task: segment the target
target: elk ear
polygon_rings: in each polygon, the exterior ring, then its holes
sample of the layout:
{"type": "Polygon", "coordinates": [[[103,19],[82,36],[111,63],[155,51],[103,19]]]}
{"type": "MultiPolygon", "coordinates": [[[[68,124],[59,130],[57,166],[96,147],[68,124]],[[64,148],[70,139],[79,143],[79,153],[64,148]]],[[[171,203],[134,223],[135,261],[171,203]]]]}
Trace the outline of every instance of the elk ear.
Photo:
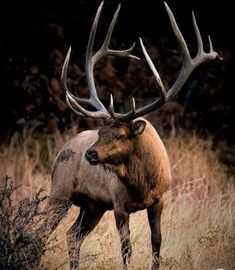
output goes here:
{"type": "Polygon", "coordinates": [[[142,120],[135,120],[131,122],[131,129],[133,133],[135,136],[140,135],[142,134],[144,130],[146,125],[146,121],[142,120]]]}

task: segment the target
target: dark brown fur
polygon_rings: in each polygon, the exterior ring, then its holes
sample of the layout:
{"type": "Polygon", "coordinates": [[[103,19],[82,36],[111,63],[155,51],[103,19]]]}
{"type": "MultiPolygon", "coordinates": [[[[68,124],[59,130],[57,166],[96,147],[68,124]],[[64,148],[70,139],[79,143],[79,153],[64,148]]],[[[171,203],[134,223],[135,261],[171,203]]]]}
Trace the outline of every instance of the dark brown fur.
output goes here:
{"type": "Polygon", "coordinates": [[[160,221],[161,212],[163,205],[162,195],[168,188],[171,178],[170,167],[167,154],[163,144],[157,133],[151,124],[147,121],[143,119],[137,119],[128,124],[122,124],[115,122],[114,124],[106,125],[98,131],[94,130],[85,131],[79,134],[65,145],[57,157],[53,167],[53,180],[50,203],[55,215],[52,222],[47,225],[50,232],[54,229],[70,207],[70,202],[80,207],[80,213],[78,218],[67,234],[70,259],[71,269],[78,269],[79,261],[79,253],[81,244],[85,237],[97,224],[107,209],[108,210],[113,209],[116,221],[116,225],[120,235],[122,253],[124,266],[128,265],[131,254],[131,247],[129,231],[129,215],[134,212],[145,209],[147,209],[149,222],[151,228],[153,256],[154,259],[152,269],[157,269],[161,242],[160,221]],[[91,155],[97,153],[97,159],[92,166],[91,155]]]}

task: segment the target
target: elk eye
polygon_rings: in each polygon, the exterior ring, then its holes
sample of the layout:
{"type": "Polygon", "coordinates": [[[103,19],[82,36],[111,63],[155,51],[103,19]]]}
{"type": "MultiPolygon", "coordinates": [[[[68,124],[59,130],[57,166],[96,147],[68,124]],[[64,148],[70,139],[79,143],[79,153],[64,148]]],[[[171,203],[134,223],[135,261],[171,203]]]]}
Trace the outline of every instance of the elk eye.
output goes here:
{"type": "Polygon", "coordinates": [[[121,141],[125,140],[126,136],[124,134],[120,134],[117,138],[117,140],[121,140],[121,141]]]}

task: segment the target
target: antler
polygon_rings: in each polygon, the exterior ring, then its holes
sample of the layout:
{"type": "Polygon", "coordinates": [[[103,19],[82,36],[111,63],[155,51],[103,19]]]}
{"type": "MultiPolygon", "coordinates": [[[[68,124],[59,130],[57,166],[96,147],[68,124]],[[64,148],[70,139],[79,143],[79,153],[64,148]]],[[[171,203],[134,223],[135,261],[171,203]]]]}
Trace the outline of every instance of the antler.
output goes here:
{"type": "MultiPolygon", "coordinates": [[[[113,116],[106,109],[98,97],[94,81],[93,70],[96,63],[98,61],[103,57],[108,55],[125,57],[129,57],[139,59],[139,58],[131,54],[135,44],[133,44],[131,48],[124,50],[113,50],[109,49],[109,45],[113,30],[115,24],[120,10],[120,3],[118,6],[110,25],[106,36],[102,46],[93,56],[93,48],[97,27],[101,11],[103,6],[103,2],[101,2],[96,14],[91,30],[87,47],[86,54],[86,60],[85,69],[87,76],[88,87],[90,96],[89,99],[79,98],[73,95],[68,88],[66,81],[67,79],[67,73],[70,56],[71,52],[71,48],[69,48],[62,70],[61,81],[62,86],[66,92],[66,100],[68,104],[73,111],[80,116],[93,118],[100,119],[109,119],[113,116]],[[82,105],[88,106],[94,108],[96,111],[90,111],[83,107],[82,105]]],[[[112,102],[112,95],[111,97],[110,105],[112,102]]],[[[109,106],[112,107],[112,105],[109,106]]]]}
{"type": "Polygon", "coordinates": [[[164,2],[170,21],[172,28],[177,39],[183,60],[181,70],[178,77],[172,87],[167,92],[157,70],[147,52],[141,38],[140,39],[141,47],[148,64],[153,73],[156,83],[160,88],[160,98],[147,105],[137,109],[135,105],[135,99],[132,97],[132,110],[124,114],[115,113],[113,105],[113,96],[110,97],[110,104],[108,112],[98,97],[95,86],[93,74],[94,65],[100,58],[108,55],[119,56],[126,56],[137,59],[139,58],[130,54],[134,47],[134,45],[130,48],[126,50],[112,50],[108,48],[113,30],[120,8],[120,3],[114,15],[103,44],[98,52],[92,56],[93,46],[98,22],[103,5],[102,1],[97,11],[91,30],[86,53],[86,71],[88,82],[88,87],[90,96],[89,99],[78,98],[71,93],[68,88],[66,83],[68,66],[71,49],[70,47],[63,66],[61,78],[62,85],[66,92],[66,99],[68,104],[73,111],[80,116],[86,117],[106,119],[113,118],[120,121],[127,122],[133,119],[147,114],[159,108],[165,103],[173,98],[180,90],[194,69],[202,63],[208,61],[215,59],[216,57],[220,58],[217,52],[214,52],[211,40],[209,35],[209,46],[210,48],[208,53],[205,52],[203,48],[203,44],[200,32],[195,19],[194,13],[192,13],[192,18],[198,46],[198,50],[197,55],[192,59],[187,46],[187,45],[179,29],[172,12],[166,3],[164,2]],[[89,111],[82,106],[83,105],[92,107],[97,111],[89,111]]]}
{"type": "Polygon", "coordinates": [[[213,50],[213,46],[209,35],[209,53],[206,53],[203,48],[203,44],[200,32],[195,19],[194,13],[192,11],[192,19],[197,41],[198,49],[197,55],[193,58],[191,58],[188,48],[184,39],[178,27],[173,14],[171,10],[165,2],[164,2],[171,24],[173,30],[177,39],[182,56],[183,60],[181,70],[177,79],[171,88],[166,92],[164,85],[161,80],[160,76],[146,50],[140,37],[140,43],[147,62],[153,73],[156,83],[160,88],[161,92],[161,96],[152,103],[145,106],[141,108],[133,110],[136,112],[130,112],[118,117],[124,121],[128,121],[134,118],[145,115],[155,110],[160,107],[165,103],[173,98],[180,90],[194,69],[202,63],[208,61],[215,59],[217,57],[222,59],[218,54],[218,53],[213,50]]]}

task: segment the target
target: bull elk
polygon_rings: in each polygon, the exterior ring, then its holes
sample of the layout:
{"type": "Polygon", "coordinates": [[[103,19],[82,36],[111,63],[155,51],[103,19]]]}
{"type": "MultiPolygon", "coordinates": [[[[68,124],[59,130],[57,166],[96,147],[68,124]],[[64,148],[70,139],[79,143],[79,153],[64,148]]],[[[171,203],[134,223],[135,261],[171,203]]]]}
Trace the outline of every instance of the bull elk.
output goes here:
{"type": "Polygon", "coordinates": [[[72,111],[80,117],[85,117],[104,120],[104,126],[97,130],[88,130],[80,133],[65,144],[54,161],[52,175],[52,186],[50,200],[50,205],[54,213],[54,219],[49,223],[48,232],[52,232],[65,215],[72,204],[80,207],[79,216],[67,233],[67,241],[70,259],[70,269],[78,269],[80,248],[84,239],[94,228],[107,210],[114,210],[116,226],[120,236],[122,257],[124,269],[129,265],[132,250],[130,241],[129,220],[130,214],[146,208],[151,232],[152,256],[153,254],[152,269],[158,269],[160,252],[161,239],[160,220],[163,207],[163,194],[168,189],[171,179],[171,171],[167,153],[164,145],[154,127],[143,116],[157,109],[170,100],[178,93],[191,73],[197,66],[206,61],[215,59],[218,55],[213,49],[211,40],[209,36],[209,44],[210,48],[208,53],[204,51],[202,39],[194,15],[192,15],[193,24],[198,44],[198,51],[195,57],[191,58],[187,45],[178,27],[172,12],[165,2],[165,6],[182,55],[183,63],[178,77],[172,87],[167,91],[154,65],[149,56],[141,39],[140,44],[144,55],[160,90],[160,96],[151,103],[140,108],[136,108],[134,98],[132,98],[132,106],[131,110],[123,114],[115,112],[112,94],[110,98],[110,105],[107,110],[98,97],[95,85],[93,71],[96,62],[108,55],[125,57],[138,58],[131,54],[134,46],[126,50],[113,50],[108,48],[113,30],[120,8],[120,3],[115,13],[102,46],[97,52],[93,54],[93,46],[98,22],[103,5],[102,1],[97,11],[91,30],[87,47],[85,64],[89,94],[89,98],[80,98],[72,94],[67,85],[66,81],[71,49],[68,52],[62,70],[61,80],[62,86],[66,93],[67,102],[72,111]]]}

